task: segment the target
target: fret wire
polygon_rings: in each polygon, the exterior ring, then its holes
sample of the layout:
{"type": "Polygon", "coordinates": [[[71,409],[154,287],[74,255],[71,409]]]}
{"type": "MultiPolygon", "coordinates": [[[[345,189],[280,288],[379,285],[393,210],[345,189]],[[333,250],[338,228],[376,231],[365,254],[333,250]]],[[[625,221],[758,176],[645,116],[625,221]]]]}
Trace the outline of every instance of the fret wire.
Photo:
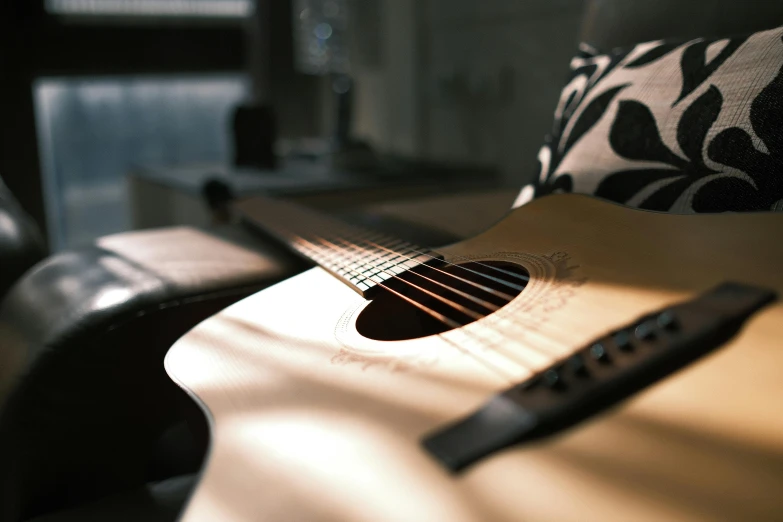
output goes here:
{"type": "MultiPolygon", "coordinates": [[[[392,238],[385,234],[367,230],[357,229],[350,227],[350,233],[337,239],[349,244],[348,249],[353,251],[366,252],[370,255],[361,256],[362,261],[369,257],[374,257],[373,262],[377,263],[387,257],[390,257],[389,261],[397,258],[412,254],[422,254],[421,251],[416,250],[417,247],[406,241],[392,238]],[[379,252],[374,248],[361,247],[356,242],[362,240],[366,245],[367,240],[373,240],[382,241],[387,244],[381,247],[391,251],[386,253],[379,252]],[[405,248],[402,253],[395,251],[394,248],[405,248]]],[[[346,231],[349,227],[343,225],[342,229],[346,231]]]]}
{"type": "MultiPolygon", "coordinates": [[[[376,274],[371,275],[365,279],[365,280],[377,285],[381,285],[381,283],[396,276],[393,274],[384,273],[380,275],[376,274]]],[[[320,238],[317,240],[324,242],[334,245],[336,247],[332,242],[324,238],[320,238]]],[[[357,273],[355,270],[351,269],[350,271],[357,275],[357,273]]],[[[307,238],[302,238],[306,241],[310,241],[307,238]]],[[[368,286],[367,283],[363,283],[368,286]]]]}
{"type": "MultiPolygon", "coordinates": [[[[375,257],[372,252],[366,249],[358,255],[348,255],[348,249],[344,248],[340,248],[335,245],[334,247],[322,246],[319,248],[330,253],[330,257],[340,256],[341,261],[354,265],[362,266],[375,257]]],[[[324,238],[315,238],[318,239],[326,239],[324,238]]]]}
{"type": "MultiPolygon", "coordinates": [[[[462,267],[465,270],[479,274],[489,279],[495,280],[495,281],[515,289],[520,289],[518,286],[501,279],[496,278],[491,276],[462,267]]],[[[513,276],[513,277],[524,281],[528,281],[529,277],[522,276],[499,268],[477,263],[480,265],[485,266],[499,272],[513,276]]],[[[416,253],[422,255],[432,258],[436,257],[425,253],[430,249],[424,249],[418,250],[418,247],[402,240],[397,240],[402,242],[411,246],[411,250],[416,253]]],[[[390,237],[382,233],[381,233],[367,235],[369,241],[374,237],[390,237]]],[[[377,245],[383,248],[383,245],[377,245]]]]}
{"type": "MultiPolygon", "coordinates": [[[[372,284],[400,274],[427,261],[427,256],[422,256],[417,247],[406,241],[392,238],[386,234],[344,224],[338,221],[325,220],[320,216],[316,219],[297,219],[297,213],[291,213],[293,218],[287,222],[294,223],[297,228],[309,229],[309,237],[297,236],[308,242],[307,246],[300,244],[298,250],[315,261],[322,264],[353,284],[362,283],[372,284]],[[326,238],[337,236],[337,243],[326,238]],[[371,241],[379,241],[382,245],[372,244],[371,241]]],[[[297,237],[289,227],[275,227],[279,233],[290,238],[297,237]]],[[[285,209],[285,204],[267,208],[270,213],[281,214],[280,209],[285,209]]],[[[299,213],[307,217],[316,215],[309,211],[299,213]]]]}
{"type": "MultiPolygon", "coordinates": [[[[356,239],[350,238],[344,238],[338,236],[336,239],[346,242],[350,245],[346,248],[362,251],[371,250],[361,246],[357,243],[356,239]]],[[[377,255],[380,252],[376,249],[371,249],[372,252],[377,255]]]]}
{"type": "Polygon", "coordinates": [[[384,233],[368,230],[356,237],[356,241],[366,241],[370,240],[379,241],[381,238],[387,241],[390,240],[393,242],[385,244],[384,246],[394,251],[398,246],[408,245],[412,247],[414,246],[410,243],[401,239],[391,237],[384,233]]]}
{"type": "MultiPolygon", "coordinates": [[[[513,296],[500,291],[495,290],[491,288],[458,276],[440,269],[433,267],[434,270],[441,272],[451,277],[481,289],[489,293],[500,296],[509,301],[513,299],[513,296]]],[[[430,258],[434,257],[426,254],[421,254],[420,254],[430,258]]]]}
{"type": "MultiPolygon", "coordinates": [[[[421,255],[411,257],[411,254],[421,254],[412,248],[407,248],[402,252],[391,251],[385,247],[381,247],[389,251],[385,253],[381,253],[375,249],[367,246],[358,245],[354,243],[350,243],[345,248],[349,250],[364,252],[369,253],[360,259],[364,260],[368,257],[372,257],[372,266],[368,267],[360,272],[365,273],[372,272],[373,268],[381,271],[390,269],[401,265],[407,268],[412,268],[425,262],[421,255]],[[388,257],[388,259],[382,262],[380,262],[388,257]]],[[[348,240],[341,238],[336,239],[344,243],[348,243],[348,240]]],[[[362,264],[367,266],[367,263],[362,264]]]]}
{"type": "Polygon", "coordinates": [[[379,253],[377,249],[364,248],[354,243],[350,243],[348,247],[344,247],[343,250],[344,251],[354,252],[354,256],[358,255],[357,260],[364,260],[368,258],[377,258],[379,253]]]}
{"type": "Polygon", "coordinates": [[[346,257],[344,252],[338,249],[323,246],[319,246],[321,247],[317,247],[323,254],[326,258],[331,260],[334,259],[338,259],[341,261],[347,261],[346,257]]]}
{"type": "Polygon", "coordinates": [[[348,268],[352,265],[351,261],[356,259],[346,255],[344,251],[338,249],[334,249],[332,253],[332,258],[338,263],[344,267],[342,268],[348,268]]]}
{"type": "MultiPolygon", "coordinates": [[[[545,358],[548,358],[554,355],[550,350],[543,349],[543,347],[531,345],[530,346],[535,354],[545,358]]],[[[548,342],[553,345],[561,349],[561,344],[548,337],[544,336],[538,332],[531,332],[538,337],[540,337],[548,342]]],[[[529,370],[533,370],[524,363],[518,362],[520,361],[515,361],[516,363],[529,370]]],[[[385,289],[390,289],[381,283],[384,281],[372,281],[385,289]]],[[[421,288],[417,285],[407,282],[409,281],[401,280],[417,288],[421,288]]],[[[459,308],[453,306],[451,307],[459,310],[459,308]]],[[[504,334],[503,337],[510,338],[504,334]]],[[[445,299],[438,299],[443,301],[445,299]]],[[[514,326],[520,326],[519,324],[514,326]]],[[[531,333],[530,331],[525,333],[531,333]]],[[[431,293],[426,291],[425,291],[427,293],[431,293]]],[[[517,340],[511,339],[515,341],[517,340]]]]}
{"type": "Polygon", "coordinates": [[[367,265],[362,261],[370,256],[366,255],[360,258],[356,258],[355,256],[348,256],[346,253],[346,249],[343,249],[336,245],[326,238],[316,238],[317,241],[330,243],[334,247],[324,246],[320,246],[320,248],[328,249],[334,252],[334,255],[341,259],[349,270],[358,272],[358,270],[367,265]],[[357,266],[357,268],[353,268],[353,266],[357,266]]]}
{"type": "MultiPolygon", "coordinates": [[[[344,247],[339,247],[330,241],[331,246],[322,246],[317,247],[322,259],[344,263],[347,261],[347,266],[353,270],[357,270],[360,274],[369,275],[382,271],[392,269],[401,265],[408,269],[417,266],[424,260],[409,257],[415,252],[410,248],[406,248],[403,252],[384,252],[370,246],[359,245],[355,243],[351,243],[344,247]]],[[[341,242],[348,243],[347,239],[339,238],[341,242]]],[[[395,275],[403,270],[394,270],[395,275]]]]}

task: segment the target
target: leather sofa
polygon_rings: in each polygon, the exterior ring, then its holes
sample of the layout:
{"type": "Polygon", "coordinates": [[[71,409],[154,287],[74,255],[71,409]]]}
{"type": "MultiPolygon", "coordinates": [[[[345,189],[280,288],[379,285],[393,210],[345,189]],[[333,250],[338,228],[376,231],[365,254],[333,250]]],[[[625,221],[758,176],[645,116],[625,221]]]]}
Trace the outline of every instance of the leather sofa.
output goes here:
{"type": "Polygon", "coordinates": [[[162,360],[170,345],[188,329],[226,306],[303,268],[299,261],[262,243],[251,249],[204,231],[187,228],[173,228],[106,236],[90,247],[54,255],[33,266],[8,292],[0,306],[0,520],[14,521],[83,504],[115,493],[129,491],[153,481],[198,470],[200,454],[183,422],[183,408],[190,404],[163,371],[162,360]]]}
{"type": "MultiPolygon", "coordinates": [[[[48,258],[27,272],[8,293],[0,308],[0,521],[34,520],[41,522],[108,520],[174,520],[192,486],[204,445],[204,419],[193,410],[194,406],[166,377],[160,361],[172,342],[196,323],[234,301],[303,268],[299,262],[255,235],[229,241],[189,228],[123,234],[102,239],[93,247],[48,258]]],[[[591,0],[587,1],[581,40],[603,49],[646,40],[669,37],[724,36],[783,25],[783,4],[761,0],[591,0]]],[[[441,232],[435,243],[466,236],[503,215],[513,199],[513,193],[477,195],[474,204],[485,220],[464,220],[469,199],[464,196],[386,205],[350,218],[400,233],[422,244],[426,229],[441,232]]]]}
{"type": "Polygon", "coordinates": [[[26,270],[45,257],[46,251],[40,234],[31,218],[27,215],[7,188],[0,178],[0,267],[0,301],[11,286],[26,270]]]}

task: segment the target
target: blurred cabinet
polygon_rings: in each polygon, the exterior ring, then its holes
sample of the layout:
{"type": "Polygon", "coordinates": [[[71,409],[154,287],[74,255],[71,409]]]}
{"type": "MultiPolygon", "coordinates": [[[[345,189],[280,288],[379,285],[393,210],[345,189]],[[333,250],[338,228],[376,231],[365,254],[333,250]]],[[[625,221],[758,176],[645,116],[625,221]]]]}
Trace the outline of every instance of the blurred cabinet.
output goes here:
{"type": "Polygon", "coordinates": [[[202,194],[202,187],[209,179],[217,179],[228,185],[236,198],[264,195],[288,199],[326,211],[343,211],[380,203],[408,201],[422,198],[451,194],[479,192],[499,188],[497,171],[491,168],[476,166],[454,166],[404,161],[370,171],[356,172],[331,168],[327,162],[296,160],[284,161],[281,168],[273,171],[228,168],[224,165],[148,166],[135,168],[128,177],[130,190],[132,228],[138,229],[177,225],[206,226],[210,225],[210,215],[202,194]]]}

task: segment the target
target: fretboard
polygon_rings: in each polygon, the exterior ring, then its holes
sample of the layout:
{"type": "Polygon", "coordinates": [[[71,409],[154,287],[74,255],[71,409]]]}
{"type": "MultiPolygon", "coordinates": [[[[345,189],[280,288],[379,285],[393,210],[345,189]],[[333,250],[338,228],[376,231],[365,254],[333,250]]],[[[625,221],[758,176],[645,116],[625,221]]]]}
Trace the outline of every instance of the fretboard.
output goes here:
{"type": "Polygon", "coordinates": [[[304,207],[288,202],[261,197],[255,197],[238,203],[237,208],[251,225],[259,228],[276,237],[294,250],[330,272],[364,297],[370,297],[385,281],[417,266],[443,257],[426,248],[351,224],[304,207]]]}

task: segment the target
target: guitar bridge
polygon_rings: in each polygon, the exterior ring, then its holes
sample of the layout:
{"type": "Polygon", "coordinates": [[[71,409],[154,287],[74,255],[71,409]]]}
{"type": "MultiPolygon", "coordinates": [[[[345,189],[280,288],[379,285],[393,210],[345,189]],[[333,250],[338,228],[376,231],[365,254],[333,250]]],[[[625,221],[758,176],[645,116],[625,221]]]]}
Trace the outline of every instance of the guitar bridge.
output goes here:
{"type": "Polygon", "coordinates": [[[422,442],[427,451],[451,471],[457,472],[487,456],[513,445],[541,438],[563,430],[617,403],[722,345],[732,338],[752,315],[777,299],[774,291],[736,283],[725,283],[692,300],[641,317],[625,327],[593,341],[565,360],[557,363],[538,375],[495,396],[476,412],[426,437],[422,442]]]}

